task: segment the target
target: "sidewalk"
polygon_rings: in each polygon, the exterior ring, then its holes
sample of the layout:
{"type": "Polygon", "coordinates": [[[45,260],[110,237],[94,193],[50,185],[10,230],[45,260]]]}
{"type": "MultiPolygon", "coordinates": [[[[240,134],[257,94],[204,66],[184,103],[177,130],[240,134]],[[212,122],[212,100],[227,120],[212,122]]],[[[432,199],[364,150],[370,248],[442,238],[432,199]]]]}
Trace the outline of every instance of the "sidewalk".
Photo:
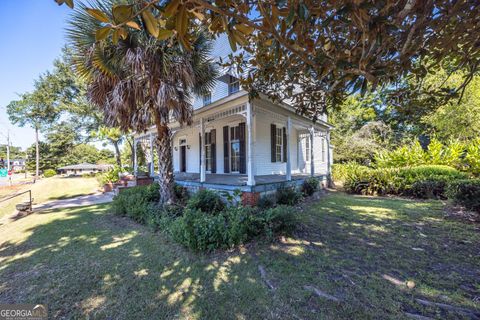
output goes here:
{"type": "Polygon", "coordinates": [[[99,193],[77,197],[73,198],[65,199],[54,200],[46,202],[33,206],[33,212],[37,212],[49,209],[67,208],[69,207],[84,206],[104,203],[111,202],[114,195],[112,191],[107,193],[99,193]]]}

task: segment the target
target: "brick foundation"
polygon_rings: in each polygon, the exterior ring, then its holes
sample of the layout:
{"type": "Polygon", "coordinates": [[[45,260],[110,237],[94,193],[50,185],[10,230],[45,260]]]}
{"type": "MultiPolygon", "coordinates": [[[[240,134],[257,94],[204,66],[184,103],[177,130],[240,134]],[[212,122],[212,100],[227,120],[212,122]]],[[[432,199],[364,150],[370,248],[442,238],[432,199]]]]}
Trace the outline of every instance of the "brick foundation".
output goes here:
{"type": "Polygon", "coordinates": [[[257,205],[260,198],[260,193],[258,192],[242,192],[241,199],[243,207],[244,206],[253,206],[257,205]]]}
{"type": "Polygon", "coordinates": [[[149,177],[137,177],[136,180],[136,185],[139,186],[149,185],[153,183],[153,178],[149,177]]]}

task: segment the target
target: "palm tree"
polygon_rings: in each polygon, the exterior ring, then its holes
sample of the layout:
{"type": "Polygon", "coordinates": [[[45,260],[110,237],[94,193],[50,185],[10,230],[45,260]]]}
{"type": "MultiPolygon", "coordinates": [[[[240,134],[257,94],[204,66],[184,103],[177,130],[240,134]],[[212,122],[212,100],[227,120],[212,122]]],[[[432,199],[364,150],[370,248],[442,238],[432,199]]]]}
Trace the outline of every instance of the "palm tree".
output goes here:
{"type": "MultiPolygon", "coordinates": [[[[72,15],[67,35],[71,43],[77,72],[88,79],[87,94],[91,102],[103,110],[106,123],[112,126],[117,126],[124,131],[133,130],[138,132],[145,131],[154,124],[157,132],[156,146],[158,154],[160,194],[160,203],[167,203],[173,201],[173,176],[171,131],[168,125],[174,119],[182,125],[191,125],[193,111],[192,104],[194,94],[200,95],[206,93],[213,87],[217,74],[214,62],[210,57],[212,42],[203,31],[192,32],[191,36],[195,39],[190,50],[185,50],[175,38],[159,40],[149,35],[146,31],[131,29],[126,39],[120,39],[115,45],[110,37],[100,43],[95,40],[95,31],[104,26],[85,11],[85,6],[80,4],[72,15]]],[[[106,12],[118,1],[110,0],[90,2],[88,6],[106,12]]],[[[138,19],[136,23],[143,23],[138,19]]]]}

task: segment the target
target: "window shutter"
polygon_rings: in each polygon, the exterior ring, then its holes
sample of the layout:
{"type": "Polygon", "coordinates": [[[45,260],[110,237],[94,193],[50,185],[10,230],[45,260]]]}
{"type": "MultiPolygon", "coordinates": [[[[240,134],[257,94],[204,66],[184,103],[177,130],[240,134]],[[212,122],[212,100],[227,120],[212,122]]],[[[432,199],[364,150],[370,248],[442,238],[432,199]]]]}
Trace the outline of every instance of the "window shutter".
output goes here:
{"type": "Polygon", "coordinates": [[[286,129],[284,126],[283,131],[283,139],[282,143],[283,155],[283,162],[286,162],[287,160],[287,138],[286,129]]]}
{"type": "Polygon", "coordinates": [[[216,131],[217,130],[213,129],[210,131],[211,139],[211,148],[212,158],[211,173],[216,173],[216,131]]]}
{"type": "Polygon", "coordinates": [[[246,126],[245,122],[243,122],[239,124],[239,133],[240,153],[240,166],[239,171],[242,175],[246,173],[246,144],[245,140],[246,132],[246,126]]]}
{"type": "Polygon", "coordinates": [[[199,133],[199,174],[201,171],[201,162],[202,148],[201,133],[199,133]]]}
{"type": "Polygon", "coordinates": [[[228,173],[230,172],[229,161],[229,128],[228,126],[224,126],[223,129],[223,134],[224,154],[224,173],[228,173]]]}
{"type": "Polygon", "coordinates": [[[271,125],[271,162],[276,162],[276,125],[272,124],[271,125]]]}

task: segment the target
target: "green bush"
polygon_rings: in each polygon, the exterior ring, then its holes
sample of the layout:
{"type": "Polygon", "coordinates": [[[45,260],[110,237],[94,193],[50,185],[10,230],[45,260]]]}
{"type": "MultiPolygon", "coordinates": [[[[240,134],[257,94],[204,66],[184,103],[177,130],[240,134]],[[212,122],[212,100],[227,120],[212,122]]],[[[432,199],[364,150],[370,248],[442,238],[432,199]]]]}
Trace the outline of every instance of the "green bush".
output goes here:
{"type": "Polygon", "coordinates": [[[319,184],[320,182],[318,178],[314,177],[310,177],[305,180],[304,181],[302,185],[302,191],[304,195],[309,196],[314,195],[312,194],[318,190],[319,190],[319,184]]]}
{"type": "Polygon", "coordinates": [[[226,249],[246,242],[255,237],[265,235],[270,240],[279,234],[288,234],[292,232],[296,223],[294,208],[284,206],[263,210],[256,208],[231,205],[228,208],[217,193],[207,190],[200,191],[189,199],[187,206],[182,204],[166,205],[158,205],[159,195],[159,187],[157,183],[146,186],[142,186],[125,189],[118,195],[114,197],[112,208],[114,213],[128,217],[142,224],[146,224],[156,230],[160,230],[170,235],[174,240],[191,249],[198,251],[210,251],[221,248],[226,249]]]}
{"type": "Polygon", "coordinates": [[[217,249],[226,249],[246,242],[251,239],[260,235],[266,235],[269,240],[280,234],[290,234],[295,228],[297,222],[295,218],[295,212],[293,208],[286,206],[280,206],[275,208],[270,209],[256,213],[254,209],[250,207],[230,207],[215,215],[208,214],[197,209],[187,208],[182,216],[174,220],[170,220],[170,224],[168,230],[174,240],[187,247],[193,250],[200,251],[211,251],[217,249]]]}
{"type": "Polygon", "coordinates": [[[423,166],[399,168],[381,168],[375,169],[355,167],[351,172],[346,173],[346,178],[344,182],[344,187],[347,192],[370,195],[383,195],[387,194],[404,195],[412,195],[413,184],[417,183],[415,190],[421,194],[421,188],[420,181],[439,180],[449,181],[466,178],[466,175],[451,167],[440,165],[421,165],[423,166]]]}
{"type": "Polygon", "coordinates": [[[214,214],[224,210],[225,204],[220,195],[215,192],[207,189],[203,189],[198,191],[188,200],[187,204],[187,208],[195,210],[199,210],[206,213],[214,214]]]}
{"type": "Polygon", "coordinates": [[[271,208],[275,206],[275,196],[273,195],[266,195],[262,197],[258,200],[257,207],[260,209],[267,209],[271,208]]]}
{"type": "Polygon", "coordinates": [[[261,224],[267,237],[272,238],[276,235],[281,234],[288,235],[292,233],[295,229],[297,224],[297,220],[294,208],[287,206],[282,205],[274,208],[269,209],[259,213],[261,224]]]}
{"type": "Polygon", "coordinates": [[[297,191],[295,187],[289,186],[283,186],[279,188],[278,188],[276,192],[276,198],[277,204],[284,205],[294,205],[298,203],[301,199],[301,193],[297,191]]]}
{"type": "Polygon", "coordinates": [[[45,178],[49,178],[54,176],[56,175],[56,171],[52,169],[48,169],[46,170],[45,170],[43,174],[45,178]]]}
{"type": "Polygon", "coordinates": [[[413,183],[409,192],[412,197],[423,199],[446,199],[446,194],[445,196],[446,189],[449,179],[448,177],[439,176],[437,177],[432,177],[426,180],[420,180],[413,183]]]}
{"type": "Polygon", "coordinates": [[[184,206],[176,204],[160,205],[156,203],[150,203],[147,209],[146,224],[155,230],[167,230],[172,222],[177,218],[183,215],[184,206]]]}
{"type": "Polygon", "coordinates": [[[455,204],[459,204],[464,206],[468,209],[480,213],[480,179],[464,179],[451,182],[448,186],[446,194],[448,198],[452,200],[455,204]]]}
{"type": "Polygon", "coordinates": [[[115,214],[127,216],[140,223],[146,223],[152,209],[154,210],[152,206],[159,200],[159,185],[155,183],[147,186],[140,186],[124,189],[113,199],[112,208],[115,214]]]}
{"type": "Polygon", "coordinates": [[[174,240],[191,249],[198,251],[210,251],[220,248],[228,248],[246,241],[252,236],[255,224],[255,220],[252,209],[247,207],[233,207],[215,215],[208,214],[198,209],[187,208],[182,216],[171,223],[169,230],[174,240]]]}
{"type": "Polygon", "coordinates": [[[115,166],[114,168],[107,171],[99,175],[98,178],[100,185],[102,185],[102,186],[108,183],[113,183],[118,181],[119,179],[119,175],[122,171],[120,167],[119,166],[115,166]]]}
{"type": "Polygon", "coordinates": [[[366,166],[364,166],[359,164],[355,162],[346,162],[348,163],[334,164],[332,166],[332,177],[335,182],[341,182],[343,183],[351,174],[355,174],[363,170],[370,169],[366,166]]]}
{"type": "Polygon", "coordinates": [[[179,202],[183,203],[187,201],[188,199],[188,193],[187,188],[184,187],[178,184],[175,184],[174,187],[174,193],[175,197],[179,202]]]}
{"type": "Polygon", "coordinates": [[[436,139],[432,139],[427,149],[423,149],[419,142],[416,141],[408,145],[403,145],[394,150],[386,151],[375,155],[375,168],[394,168],[411,166],[411,167],[423,165],[446,165],[467,173],[474,176],[480,176],[480,137],[466,142],[455,140],[451,141],[447,144],[443,144],[436,139]]]}

